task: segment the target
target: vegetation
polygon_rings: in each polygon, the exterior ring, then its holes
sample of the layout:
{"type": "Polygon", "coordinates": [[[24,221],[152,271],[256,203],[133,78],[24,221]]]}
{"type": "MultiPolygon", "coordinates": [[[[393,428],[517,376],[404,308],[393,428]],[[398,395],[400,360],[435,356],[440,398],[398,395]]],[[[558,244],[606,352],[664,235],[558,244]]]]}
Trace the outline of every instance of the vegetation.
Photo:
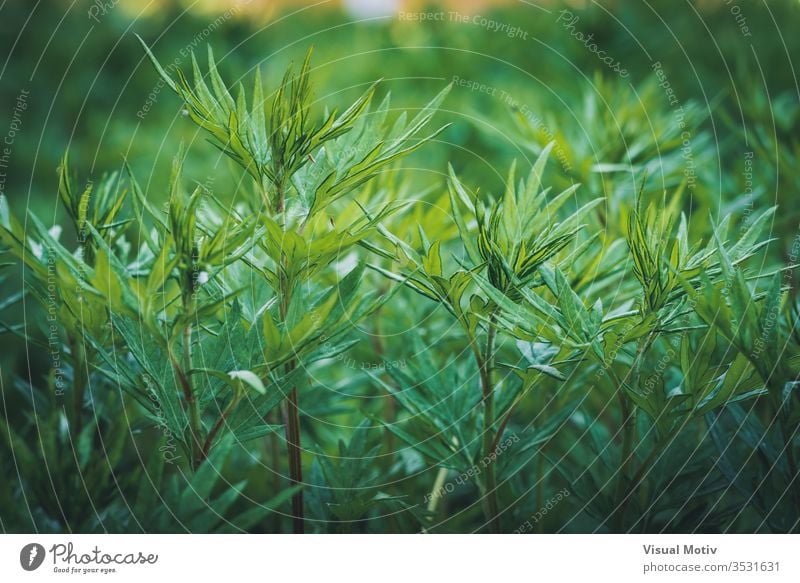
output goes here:
{"type": "MultiPolygon", "coordinates": [[[[141,38],[142,51],[183,112],[179,132],[190,146],[175,147],[170,169],[145,178],[140,161],[127,156],[119,169],[83,183],[66,153],[58,168],[58,221],[0,194],[0,248],[5,259],[4,339],[40,353],[42,368],[2,372],[1,465],[14,484],[0,493],[0,520],[4,531],[75,532],[792,532],[799,530],[800,308],[794,285],[799,242],[790,188],[798,183],[794,130],[800,120],[798,102],[782,99],[783,132],[764,130],[772,122],[763,105],[746,109],[759,130],[744,160],[759,159],[748,180],[762,185],[744,196],[741,169],[720,160],[720,148],[734,152],[739,135],[727,108],[725,144],[712,144],[712,108],[689,99],[676,111],[659,76],[630,81],[600,70],[587,91],[564,92],[573,109],[561,110],[540,91],[528,101],[504,99],[496,120],[514,146],[492,152],[503,172],[464,157],[459,131],[483,143],[482,121],[453,118],[451,102],[464,104],[464,87],[455,76],[400,96],[409,111],[394,107],[385,82],[371,82],[341,108],[339,96],[319,97],[311,49],[281,77],[256,70],[235,84],[209,45],[205,64],[192,52],[180,66],[167,66],[141,38]],[[776,150],[784,160],[774,196],[764,194],[776,150]],[[35,315],[34,323],[13,321],[19,307],[35,315]]],[[[596,69],[595,54],[580,57],[596,69]]]]}

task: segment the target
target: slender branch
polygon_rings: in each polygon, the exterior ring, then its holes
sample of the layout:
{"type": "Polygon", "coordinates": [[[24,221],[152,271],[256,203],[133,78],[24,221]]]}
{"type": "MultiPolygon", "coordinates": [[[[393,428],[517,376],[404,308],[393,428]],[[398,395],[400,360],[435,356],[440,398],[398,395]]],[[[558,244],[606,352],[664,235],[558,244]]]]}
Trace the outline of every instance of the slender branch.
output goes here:
{"type": "Polygon", "coordinates": [[[494,389],[491,379],[495,333],[495,312],[491,313],[488,326],[485,352],[481,355],[474,338],[471,338],[471,348],[478,364],[484,410],[483,452],[485,457],[489,459],[485,474],[485,509],[490,532],[499,534],[501,525],[500,521],[495,468],[492,459],[494,439],[493,429],[494,421],[494,389]]]}
{"type": "MultiPolygon", "coordinates": [[[[626,505],[622,503],[622,499],[625,495],[626,477],[633,453],[633,444],[635,436],[635,408],[632,404],[622,384],[618,382],[617,393],[619,398],[621,415],[621,430],[623,438],[622,448],[615,492],[615,499],[621,511],[617,515],[617,523],[619,528],[623,528],[624,510],[626,505]]],[[[631,385],[634,391],[638,389],[642,363],[644,358],[644,354],[652,343],[655,335],[651,332],[638,340],[636,354],[629,373],[631,377],[631,385]]]]}
{"type": "MultiPolygon", "coordinates": [[[[385,351],[382,339],[381,314],[382,306],[379,306],[374,313],[373,319],[374,323],[374,333],[369,337],[374,350],[380,361],[384,364],[383,371],[381,375],[386,383],[391,383],[391,378],[387,371],[385,364],[385,351]]],[[[395,397],[388,391],[383,398],[383,417],[385,422],[389,424],[393,423],[396,418],[396,406],[395,397]]],[[[393,461],[394,443],[394,434],[390,431],[385,431],[385,443],[388,454],[386,458],[386,464],[389,468],[393,461]]],[[[383,294],[388,290],[381,288],[380,293],[383,294]]]]}
{"type": "Polygon", "coordinates": [[[624,393],[624,389],[620,386],[617,392],[619,400],[621,415],[621,431],[623,436],[623,440],[619,466],[617,476],[617,481],[615,493],[615,500],[619,502],[624,494],[626,476],[632,455],[632,447],[635,427],[633,422],[634,416],[630,406],[630,400],[624,393]]]}
{"type": "Polygon", "coordinates": [[[228,415],[239,401],[241,397],[241,393],[237,390],[233,398],[223,410],[210,431],[201,450],[201,460],[207,459],[209,452],[218,433],[224,424],[228,415]]]}
{"type": "Polygon", "coordinates": [[[284,213],[285,209],[285,185],[283,184],[283,180],[278,180],[275,185],[275,193],[274,210],[276,214],[284,213]]]}
{"type": "MultiPolygon", "coordinates": [[[[290,485],[302,485],[303,481],[302,470],[302,453],[300,427],[299,401],[297,388],[293,386],[290,391],[285,401],[285,432],[289,462],[290,485]]],[[[302,489],[299,489],[292,497],[293,533],[302,535],[305,531],[304,508],[304,498],[302,489]]],[[[281,283],[280,314],[282,322],[286,321],[292,293],[292,285],[281,276],[281,283]]],[[[285,365],[285,371],[288,376],[295,368],[296,362],[292,358],[285,365]]]]}
{"type": "Polygon", "coordinates": [[[526,395],[531,391],[532,384],[526,387],[515,399],[508,408],[499,425],[492,446],[492,451],[496,450],[509,421],[513,413],[526,395]]]}
{"type": "Polygon", "coordinates": [[[73,427],[72,425],[73,436],[79,435],[83,428],[83,403],[85,395],[86,386],[88,382],[86,371],[87,358],[81,342],[76,338],[70,338],[70,344],[73,361],[73,383],[74,387],[73,396],[73,427]]]}
{"type": "MultiPolygon", "coordinates": [[[[289,458],[290,480],[290,485],[298,485],[303,483],[302,468],[302,450],[300,440],[300,421],[297,388],[293,386],[286,400],[286,414],[287,418],[286,429],[286,435],[289,458]]],[[[295,534],[303,534],[305,530],[303,492],[301,488],[292,496],[293,530],[295,534]]]]}
{"type": "Polygon", "coordinates": [[[200,432],[202,428],[199,407],[194,392],[192,382],[188,372],[192,370],[192,352],[191,348],[193,331],[190,317],[195,311],[195,303],[193,293],[195,279],[191,272],[186,278],[189,283],[188,289],[184,289],[181,294],[182,306],[182,315],[186,322],[181,333],[182,354],[180,363],[169,347],[170,359],[183,393],[189,420],[189,445],[191,465],[194,470],[202,459],[202,446],[200,432]]]}

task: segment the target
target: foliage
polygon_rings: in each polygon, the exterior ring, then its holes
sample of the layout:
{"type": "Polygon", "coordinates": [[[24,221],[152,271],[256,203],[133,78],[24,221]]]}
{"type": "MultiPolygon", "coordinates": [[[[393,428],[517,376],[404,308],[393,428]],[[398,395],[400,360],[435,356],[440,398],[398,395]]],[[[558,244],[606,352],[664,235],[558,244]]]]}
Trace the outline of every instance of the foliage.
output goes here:
{"type": "MultiPolygon", "coordinates": [[[[5,532],[514,532],[533,519],[540,532],[794,532],[800,528],[800,483],[797,458],[800,423],[800,305],[794,291],[797,251],[791,190],[797,182],[797,108],[785,92],[775,100],[772,89],[710,96],[692,90],[664,55],[663,69],[681,100],[672,103],[651,63],[631,63],[632,81],[597,72],[577,89],[546,54],[540,86],[484,68],[487,85],[515,89],[514,104],[469,91],[455,79],[420,106],[417,95],[442,82],[441,64],[398,62],[389,54],[374,67],[333,67],[345,43],[324,45],[328,63],[315,70],[310,49],[297,67],[250,66],[248,47],[219,63],[209,46],[204,66],[193,54],[169,64],[170,40],[153,47],[138,39],[168,96],[140,125],[144,134],[118,169],[79,184],[85,156],[79,141],[62,157],[53,191],[61,206],[55,220],[0,194],[2,289],[20,283],[0,301],[4,346],[24,346],[42,371],[25,364],[2,370],[1,467],[13,484],[0,493],[0,524],[5,532]],[[175,102],[184,114],[164,142],[175,155],[158,157],[146,182],[143,151],[175,102]],[[757,159],[750,197],[742,195],[740,156],[744,145],[757,159]],[[429,73],[438,81],[373,81],[395,64],[397,77],[429,73]],[[544,518],[541,510],[561,491],[569,493],[544,518]],[[246,83],[225,81],[254,68],[246,83]],[[196,131],[212,146],[194,143],[196,131]]],[[[446,60],[447,76],[471,74],[472,35],[417,26],[404,42],[435,45],[439,34],[462,48],[446,60]]],[[[529,61],[529,46],[507,47],[512,68],[529,61]]],[[[603,29],[608,19],[587,8],[581,26],[603,29]]],[[[722,88],[721,67],[699,64],[722,88]]],[[[527,24],[544,36],[554,31],[531,20],[527,24]]],[[[393,23],[378,30],[398,35],[393,23]]]]}

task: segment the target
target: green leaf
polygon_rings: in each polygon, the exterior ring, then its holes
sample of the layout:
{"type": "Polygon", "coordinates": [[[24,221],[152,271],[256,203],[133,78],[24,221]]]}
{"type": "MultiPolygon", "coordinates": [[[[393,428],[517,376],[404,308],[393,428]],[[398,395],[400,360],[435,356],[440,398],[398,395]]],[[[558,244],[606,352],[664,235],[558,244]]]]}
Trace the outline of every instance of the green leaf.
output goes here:
{"type": "Polygon", "coordinates": [[[228,372],[228,376],[236,382],[253,390],[260,394],[264,395],[267,393],[263,383],[259,377],[251,371],[247,370],[237,370],[228,372]]]}

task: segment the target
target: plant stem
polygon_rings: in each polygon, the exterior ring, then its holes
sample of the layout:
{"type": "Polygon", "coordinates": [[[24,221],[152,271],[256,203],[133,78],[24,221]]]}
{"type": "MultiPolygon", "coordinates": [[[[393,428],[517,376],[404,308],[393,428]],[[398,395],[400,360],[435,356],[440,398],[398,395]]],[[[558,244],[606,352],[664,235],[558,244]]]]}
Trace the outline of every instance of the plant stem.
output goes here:
{"type": "Polygon", "coordinates": [[[275,189],[274,213],[279,214],[284,213],[285,209],[285,187],[282,180],[279,180],[276,184],[275,189]]]}
{"type": "Polygon", "coordinates": [[[195,398],[193,388],[187,372],[191,370],[192,362],[191,352],[192,330],[191,324],[184,329],[184,338],[183,342],[184,348],[184,355],[183,372],[188,388],[187,393],[187,404],[189,408],[190,418],[190,427],[193,450],[195,454],[193,457],[196,463],[199,461],[200,445],[200,417],[198,404],[195,398]]]}
{"type": "MultiPolygon", "coordinates": [[[[634,418],[630,405],[630,400],[624,393],[624,389],[619,386],[618,393],[619,397],[622,421],[621,429],[623,437],[623,440],[615,493],[615,500],[619,506],[625,493],[626,476],[632,455],[632,447],[635,427],[633,422],[634,418]]],[[[617,528],[622,528],[622,517],[620,513],[618,516],[617,528]]]]}
{"type": "MultiPolygon", "coordinates": [[[[383,371],[381,375],[386,383],[392,383],[391,378],[387,371],[385,359],[385,350],[382,340],[381,313],[382,305],[375,310],[373,317],[374,323],[374,332],[371,336],[371,342],[374,350],[383,365],[383,371]]],[[[387,392],[383,399],[383,418],[386,423],[390,424],[394,422],[396,418],[396,409],[395,398],[392,394],[387,392]]],[[[386,469],[390,468],[394,457],[394,434],[390,431],[385,431],[385,446],[388,453],[385,461],[386,469]]],[[[387,291],[384,287],[380,291],[381,295],[387,291]]]]}
{"type": "MultiPolygon", "coordinates": [[[[276,467],[275,472],[274,488],[276,492],[280,489],[281,463],[279,434],[276,432],[271,432],[268,441],[268,455],[273,461],[276,467]]],[[[265,418],[265,423],[272,425],[279,425],[281,421],[279,412],[272,410],[266,413],[265,418]]]]}
{"type": "Polygon", "coordinates": [[[74,417],[72,427],[73,437],[77,437],[81,433],[83,426],[83,404],[87,382],[86,367],[86,354],[80,341],[73,337],[70,341],[73,363],[73,382],[74,386],[73,395],[73,415],[74,417]]]}
{"type": "MultiPolygon", "coordinates": [[[[181,365],[181,377],[189,415],[191,447],[192,455],[192,464],[195,469],[202,460],[202,447],[200,434],[201,424],[199,406],[195,397],[191,379],[189,373],[192,369],[192,337],[193,331],[190,319],[195,310],[193,290],[183,293],[183,312],[187,322],[183,329],[182,347],[183,351],[183,361],[181,365]]],[[[194,287],[193,274],[189,279],[194,287]]]]}
{"type": "MultiPolygon", "coordinates": [[[[621,422],[621,429],[623,440],[615,493],[615,500],[620,511],[617,515],[617,529],[623,529],[624,505],[622,501],[625,495],[626,477],[633,453],[633,443],[635,436],[635,409],[632,405],[623,385],[624,380],[617,383],[617,393],[620,402],[621,422]]],[[[632,390],[638,390],[640,375],[644,354],[651,344],[653,337],[652,332],[638,340],[636,354],[630,372],[632,390]]]]}
{"type": "MultiPolygon", "coordinates": [[[[303,481],[302,472],[302,452],[300,430],[299,400],[297,388],[293,385],[285,401],[285,432],[289,464],[290,486],[302,485],[303,481]]],[[[299,489],[292,497],[293,533],[302,535],[305,531],[303,490],[299,489]]],[[[281,282],[280,314],[282,320],[285,324],[290,304],[293,286],[282,277],[281,282]]],[[[291,359],[285,364],[285,371],[287,375],[294,371],[296,365],[295,360],[291,359]]]]}
{"type": "Polygon", "coordinates": [[[490,532],[499,533],[501,529],[495,469],[493,462],[493,448],[495,443],[493,429],[495,419],[494,404],[494,389],[491,379],[495,333],[495,312],[491,313],[488,326],[485,352],[482,356],[474,340],[470,343],[478,365],[484,409],[483,458],[489,460],[485,473],[485,510],[490,532]]]}
{"type": "MultiPolygon", "coordinates": [[[[302,460],[301,456],[302,450],[300,442],[300,423],[297,388],[293,387],[288,395],[286,403],[286,436],[289,460],[290,482],[291,486],[302,484],[302,460]]],[[[293,533],[298,534],[303,534],[305,530],[303,493],[301,488],[292,497],[293,533]]]]}
{"type": "Polygon", "coordinates": [[[241,394],[237,392],[227,406],[222,411],[219,417],[208,434],[201,451],[201,460],[206,460],[213,444],[214,439],[222,427],[228,415],[240,400],[241,394]]]}

